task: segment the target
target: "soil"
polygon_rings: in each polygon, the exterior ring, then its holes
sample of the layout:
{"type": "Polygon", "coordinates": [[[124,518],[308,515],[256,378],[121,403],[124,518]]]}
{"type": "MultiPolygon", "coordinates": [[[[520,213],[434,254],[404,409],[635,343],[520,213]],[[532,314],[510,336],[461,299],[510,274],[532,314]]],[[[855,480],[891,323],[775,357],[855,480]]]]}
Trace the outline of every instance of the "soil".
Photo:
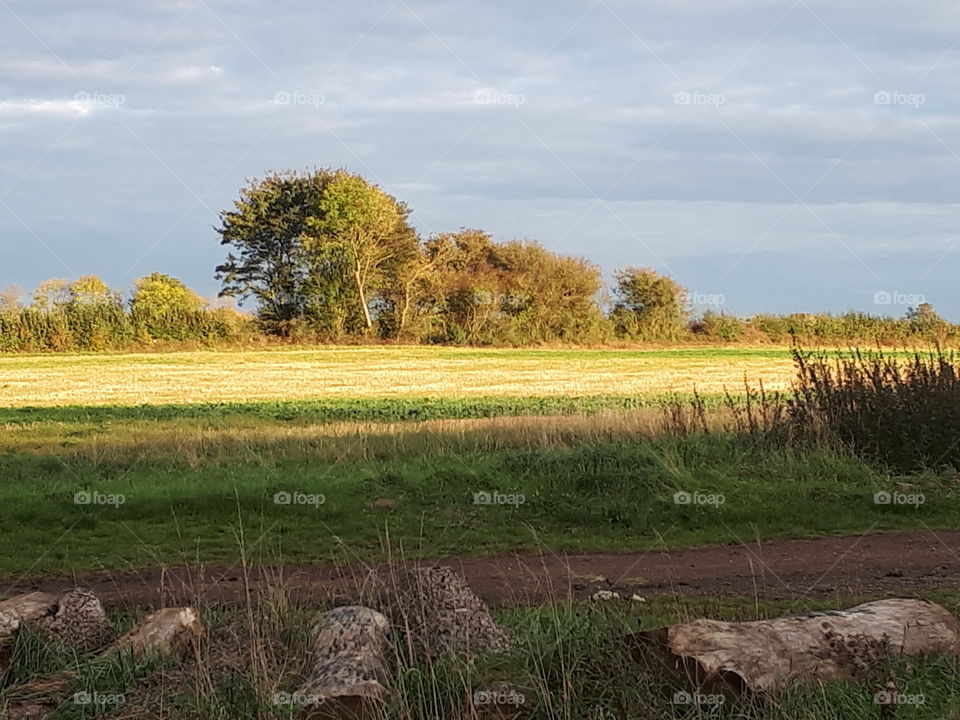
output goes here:
{"type": "MultiPolygon", "coordinates": [[[[622,553],[517,553],[483,557],[447,557],[420,563],[450,565],[463,574],[474,591],[491,605],[531,605],[570,597],[584,599],[603,589],[630,598],[634,593],[646,598],[666,596],[745,597],[763,600],[798,600],[844,596],[910,595],[933,589],[960,589],[960,530],[937,531],[879,533],[860,536],[778,540],[688,549],[622,553]]],[[[283,585],[291,600],[315,606],[357,599],[372,566],[342,566],[288,565],[247,570],[246,577],[240,567],[173,568],[85,573],[18,580],[14,578],[0,579],[2,597],[35,590],[59,592],[79,585],[93,590],[107,608],[134,608],[184,604],[231,605],[283,585]]],[[[379,572],[390,572],[386,566],[377,566],[379,572]]]]}

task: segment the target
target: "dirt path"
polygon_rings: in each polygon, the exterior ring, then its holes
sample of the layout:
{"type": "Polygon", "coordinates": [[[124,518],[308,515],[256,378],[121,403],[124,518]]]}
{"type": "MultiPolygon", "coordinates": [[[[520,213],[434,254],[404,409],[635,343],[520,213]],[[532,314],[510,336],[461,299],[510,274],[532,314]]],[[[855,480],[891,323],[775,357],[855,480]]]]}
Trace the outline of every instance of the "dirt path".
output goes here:
{"type": "MultiPolygon", "coordinates": [[[[762,600],[794,600],[842,595],[875,595],[892,592],[907,595],[926,589],[960,589],[960,530],[883,533],[852,537],[773,541],[682,550],[654,550],[644,553],[512,554],[487,557],[455,557],[436,560],[461,570],[475,591],[493,605],[537,603],[553,598],[584,598],[601,589],[651,597],[668,595],[693,596],[758,597],[762,600]]],[[[35,590],[58,591],[80,584],[94,589],[108,607],[152,606],[196,602],[200,596],[206,604],[229,604],[242,601],[245,596],[243,573],[237,568],[211,567],[202,570],[187,568],[148,569],[122,572],[99,572],[20,581],[10,578],[0,581],[0,596],[35,590]]],[[[260,569],[247,573],[250,587],[284,584],[294,599],[317,605],[334,600],[351,600],[369,572],[362,566],[336,568],[310,565],[260,569]]]]}

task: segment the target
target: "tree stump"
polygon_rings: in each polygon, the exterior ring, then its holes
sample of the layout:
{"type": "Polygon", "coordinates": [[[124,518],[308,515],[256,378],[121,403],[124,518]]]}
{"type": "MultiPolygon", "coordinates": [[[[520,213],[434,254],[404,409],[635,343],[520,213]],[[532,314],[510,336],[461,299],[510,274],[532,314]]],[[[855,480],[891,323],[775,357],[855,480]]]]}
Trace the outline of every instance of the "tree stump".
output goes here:
{"type": "Polygon", "coordinates": [[[338,607],[317,617],[313,627],[315,637],[312,650],[312,665],[308,679],[288,700],[299,708],[299,717],[312,719],[331,718],[357,720],[382,717],[383,704],[390,696],[386,655],[389,649],[390,623],[384,615],[372,609],[360,606],[338,607]]]}
{"type": "Polygon", "coordinates": [[[377,605],[404,634],[416,654],[432,659],[450,652],[470,657],[488,652],[504,650],[510,646],[511,640],[509,633],[495,622],[486,605],[472,590],[463,577],[450,567],[436,566],[402,570],[379,583],[377,605]]]}
{"type": "Polygon", "coordinates": [[[942,606],[924,601],[909,599],[890,599],[860,605],[847,610],[809,613],[766,620],[740,623],[702,619],[629,636],[637,655],[648,658],[650,652],[668,668],[697,687],[719,687],[725,690],[771,691],[797,680],[825,681],[854,678],[862,671],[882,664],[888,654],[915,656],[933,653],[960,654],[960,632],[956,618],[942,606]]]}

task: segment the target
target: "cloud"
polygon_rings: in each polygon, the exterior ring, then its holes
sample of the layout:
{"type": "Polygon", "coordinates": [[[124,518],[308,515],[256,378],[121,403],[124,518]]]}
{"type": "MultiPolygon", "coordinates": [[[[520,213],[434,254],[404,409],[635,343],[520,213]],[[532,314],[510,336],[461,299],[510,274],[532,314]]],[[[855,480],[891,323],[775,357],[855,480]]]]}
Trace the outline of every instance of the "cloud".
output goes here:
{"type": "MultiPolygon", "coordinates": [[[[285,167],[345,166],[367,175],[410,204],[423,234],[469,225],[488,228],[503,237],[531,237],[559,250],[593,257],[608,271],[622,264],[666,264],[682,283],[707,287],[736,262],[724,281],[758,287],[740,294],[739,312],[765,309],[762,292],[790,287],[782,303],[843,309],[858,300],[851,286],[941,284],[960,267],[953,246],[960,214],[954,189],[960,176],[960,107],[953,91],[960,53],[954,46],[960,8],[929,0],[894,3],[751,0],[734,2],[533,0],[529,3],[356,2],[334,8],[287,1],[129,2],[121,18],[100,0],[76,0],[53,17],[33,3],[13,2],[0,55],[0,188],[12,187],[5,199],[18,218],[0,210],[0,236],[16,251],[5,281],[27,285],[63,271],[32,233],[66,259],[121,282],[130,262],[152,246],[132,275],[157,268],[182,276],[207,296],[216,292],[211,270],[223,254],[210,227],[247,178],[285,167]],[[804,283],[787,278],[792,267],[808,273],[804,283]]],[[[960,299],[930,287],[947,312],[960,319],[960,299]]]]}
{"type": "Polygon", "coordinates": [[[82,100],[73,99],[67,100],[62,99],[58,100],[50,99],[45,100],[29,99],[20,99],[16,100],[0,100],[0,116],[14,117],[31,116],[47,116],[72,118],[89,114],[93,110],[90,105],[82,100]]]}

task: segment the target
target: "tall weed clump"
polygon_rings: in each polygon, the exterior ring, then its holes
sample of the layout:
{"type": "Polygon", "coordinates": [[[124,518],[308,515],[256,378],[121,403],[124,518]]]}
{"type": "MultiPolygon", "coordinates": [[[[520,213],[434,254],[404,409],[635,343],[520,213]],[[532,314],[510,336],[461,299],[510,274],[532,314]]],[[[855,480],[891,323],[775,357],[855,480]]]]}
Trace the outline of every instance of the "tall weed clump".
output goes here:
{"type": "Polygon", "coordinates": [[[786,417],[793,434],[803,439],[841,445],[867,460],[880,463],[895,471],[906,472],[949,466],[960,468],[960,379],[957,355],[939,350],[924,354],[918,352],[907,358],[877,351],[865,352],[858,350],[839,356],[806,353],[795,348],[793,355],[799,373],[786,417]]]}

